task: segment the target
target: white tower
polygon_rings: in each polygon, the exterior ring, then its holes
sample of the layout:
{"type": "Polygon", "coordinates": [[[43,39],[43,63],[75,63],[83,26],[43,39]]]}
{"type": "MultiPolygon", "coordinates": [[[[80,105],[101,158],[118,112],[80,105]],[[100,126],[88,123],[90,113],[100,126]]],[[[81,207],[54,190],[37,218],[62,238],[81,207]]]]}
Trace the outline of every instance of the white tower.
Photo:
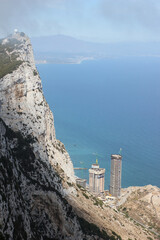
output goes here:
{"type": "Polygon", "coordinates": [[[103,168],[99,168],[98,161],[95,162],[97,162],[96,164],[92,164],[92,168],[89,169],[89,187],[90,191],[94,192],[98,194],[102,192],[104,192],[104,185],[105,169],[103,168]]]}

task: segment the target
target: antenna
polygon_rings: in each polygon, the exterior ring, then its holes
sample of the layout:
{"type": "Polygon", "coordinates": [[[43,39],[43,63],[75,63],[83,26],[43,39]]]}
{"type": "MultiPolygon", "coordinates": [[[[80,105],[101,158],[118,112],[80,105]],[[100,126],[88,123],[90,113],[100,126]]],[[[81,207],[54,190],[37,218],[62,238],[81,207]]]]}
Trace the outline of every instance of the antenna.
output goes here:
{"type": "Polygon", "coordinates": [[[122,152],[122,148],[120,148],[119,153],[120,156],[122,152]]]}

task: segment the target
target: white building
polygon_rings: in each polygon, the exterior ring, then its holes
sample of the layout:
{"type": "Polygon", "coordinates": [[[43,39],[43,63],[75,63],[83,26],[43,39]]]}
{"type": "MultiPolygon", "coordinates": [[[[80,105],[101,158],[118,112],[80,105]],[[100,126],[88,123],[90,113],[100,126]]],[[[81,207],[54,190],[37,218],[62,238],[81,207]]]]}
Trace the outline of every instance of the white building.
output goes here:
{"type": "Polygon", "coordinates": [[[92,168],[89,169],[89,187],[90,191],[91,191],[98,194],[99,193],[104,192],[104,183],[105,173],[105,169],[103,168],[99,168],[99,166],[97,162],[96,164],[92,164],[92,168]]]}

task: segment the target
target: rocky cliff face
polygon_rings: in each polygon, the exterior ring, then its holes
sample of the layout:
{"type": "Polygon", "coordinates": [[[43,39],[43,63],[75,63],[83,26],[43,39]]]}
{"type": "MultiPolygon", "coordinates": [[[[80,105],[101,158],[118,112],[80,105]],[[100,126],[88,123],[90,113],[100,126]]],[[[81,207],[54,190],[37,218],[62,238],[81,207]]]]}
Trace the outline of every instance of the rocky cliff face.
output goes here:
{"type": "Polygon", "coordinates": [[[81,239],[81,231],[76,219],[76,216],[71,207],[65,199],[61,182],[61,180],[58,175],[53,169],[51,165],[46,162],[47,161],[34,153],[34,145],[37,139],[31,135],[23,136],[20,131],[14,131],[7,127],[2,118],[0,121],[0,133],[1,131],[0,140],[0,188],[0,221],[1,239],[61,239],[74,239],[79,235],[78,239],[81,239]]]}
{"type": "Polygon", "coordinates": [[[50,240],[63,239],[67,240],[96,239],[110,239],[110,234],[100,230],[97,226],[86,221],[82,215],[80,218],[77,209],[69,202],[72,198],[77,196],[77,188],[75,184],[75,179],[73,165],[63,143],[56,139],[54,125],[53,116],[43,95],[41,81],[34,62],[33,53],[29,38],[24,33],[17,33],[9,37],[0,41],[0,239],[14,240],[50,240]]]}
{"type": "Polygon", "coordinates": [[[34,147],[34,154],[42,159],[47,162],[49,162],[53,165],[58,164],[65,172],[71,181],[75,181],[74,175],[73,166],[68,154],[65,149],[63,144],[56,140],[53,118],[53,115],[43,95],[41,81],[39,75],[35,66],[34,61],[33,53],[30,41],[28,37],[23,34],[16,33],[9,38],[2,41],[2,44],[5,49],[6,46],[6,52],[9,57],[14,53],[17,57],[17,61],[21,61],[21,65],[15,70],[11,73],[6,75],[0,79],[0,116],[5,122],[9,127],[15,131],[19,131],[25,136],[30,135],[38,140],[33,143],[34,147]],[[9,42],[10,42],[13,50],[11,52],[7,51],[9,42]]]}
{"type": "Polygon", "coordinates": [[[0,239],[63,239],[83,239],[83,233],[76,215],[72,208],[65,199],[66,193],[62,185],[62,181],[55,169],[63,171],[67,181],[73,184],[75,180],[72,162],[62,143],[56,139],[53,120],[53,116],[43,95],[41,81],[35,66],[31,44],[27,36],[17,33],[7,39],[1,40],[1,54],[3,53],[2,60],[4,72],[0,80],[0,239]],[[8,62],[5,64],[4,58],[8,62]]]}

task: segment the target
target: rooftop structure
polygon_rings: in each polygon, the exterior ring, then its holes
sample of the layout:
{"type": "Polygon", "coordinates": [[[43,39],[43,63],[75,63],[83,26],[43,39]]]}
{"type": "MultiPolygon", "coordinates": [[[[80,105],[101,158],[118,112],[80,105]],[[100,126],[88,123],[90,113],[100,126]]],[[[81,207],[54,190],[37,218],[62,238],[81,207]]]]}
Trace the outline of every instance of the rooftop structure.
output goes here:
{"type": "Polygon", "coordinates": [[[118,154],[119,155],[113,154],[115,155],[111,155],[111,166],[110,183],[110,194],[115,197],[119,197],[121,192],[121,176],[122,160],[122,156],[118,154]]]}
{"type": "Polygon", "coordinates": [[[92,164],[92,166],[89,170],[89,187],[90,191],[91,191],[98,194],[102,192],[104,192],[104,181],[105,169],[103,168],[99,168],[99,166],[97,162],[96,164],[92,164]]]}

